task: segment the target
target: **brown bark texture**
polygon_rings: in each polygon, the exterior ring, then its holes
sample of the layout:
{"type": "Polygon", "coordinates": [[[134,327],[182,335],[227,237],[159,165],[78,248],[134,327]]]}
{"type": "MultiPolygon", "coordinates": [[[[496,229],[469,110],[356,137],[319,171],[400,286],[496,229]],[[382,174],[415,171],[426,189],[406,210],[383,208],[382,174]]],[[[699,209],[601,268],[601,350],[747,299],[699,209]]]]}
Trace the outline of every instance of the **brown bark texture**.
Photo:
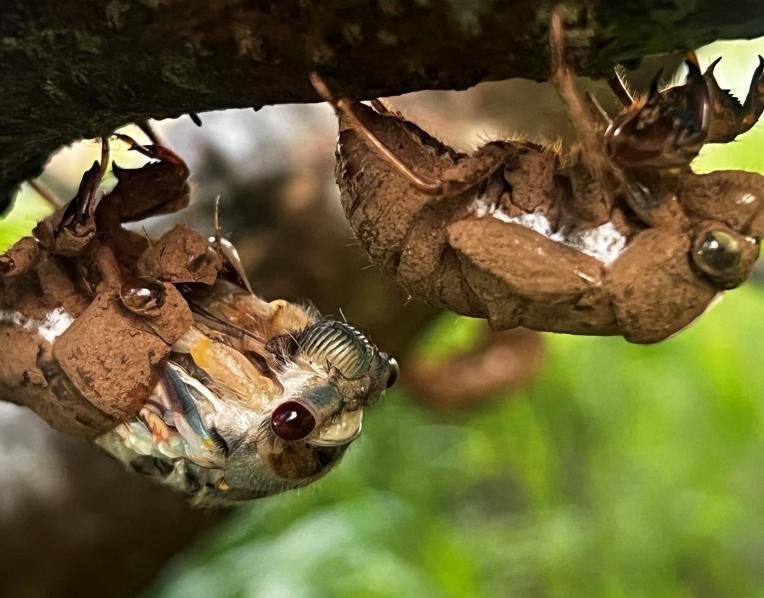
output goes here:
{"type": "MultiPolygon", "coordinates": [[[[522,77],[539,80],[548,77],[546,31],[551,2],[532,0],[453,0],[445,3],[428,0],[285,0],[271,1],[223,0],[212,3],[200,0],[4,0],[0,5],[0,206],[6,209],[19,182],[38,175],[51,152],[75,140],[106,135],[120,125],[145,119],[174,117],[190,112],[318,100],[308,81],[308,72],[319,71],[342,84],[342,93],[358,98],[394,95],[421,89],[462,89],[482,81],[522,77]]],[[[757,0],[738,0],[733,8],[717,0],[576,1],[566,3],[582,22],[571,43],[579,48],[577,73],[594,76],[605,74],[616,63],[638,61],[642,56],[695,47],[719,38],[750,38],[764,33],[764,15],[757,0]]]]}

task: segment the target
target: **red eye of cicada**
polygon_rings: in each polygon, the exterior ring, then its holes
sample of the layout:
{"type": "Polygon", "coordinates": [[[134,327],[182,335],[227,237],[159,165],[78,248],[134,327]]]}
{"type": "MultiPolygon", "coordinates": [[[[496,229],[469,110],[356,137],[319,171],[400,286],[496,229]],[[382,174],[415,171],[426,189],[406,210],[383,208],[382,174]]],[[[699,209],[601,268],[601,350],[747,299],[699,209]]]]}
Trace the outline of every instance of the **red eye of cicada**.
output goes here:
{"type": "Polygon", "coordinates": [[[271,416],[271,427],[274,433],[281,438],[288,441],[294,441],[303,438],[312,432],[316,424],[315,418],[308,408],[299,401],[286,401],[277,407],[273,412],[271,416]]]}

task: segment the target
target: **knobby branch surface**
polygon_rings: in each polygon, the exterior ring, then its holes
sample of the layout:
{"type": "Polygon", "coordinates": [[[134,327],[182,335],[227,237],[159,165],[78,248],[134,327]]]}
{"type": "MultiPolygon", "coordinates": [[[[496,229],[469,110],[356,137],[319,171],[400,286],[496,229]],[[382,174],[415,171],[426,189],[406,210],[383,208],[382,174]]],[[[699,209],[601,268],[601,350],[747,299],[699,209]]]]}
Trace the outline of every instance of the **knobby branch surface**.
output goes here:
{"type": "MultiPolygon", "coordinates": [[[[342,84],[341,93],[360,98],[394,95],[421,89],[462,89],[482,81],[521,77],[543,80],[547,76],[546,27],[551,2],[532,0],[453,0],[438,3],[431,0],[284,0],[272,1],[220,0],[214,3],[199,0],[4,0],[0,5],[0,206],[5,210],[18,183],[38,174],[52,151],[75,140],[109,134],[115,127],[142,119],[175,117],[190,112],[318,100],[308,81],[308,72],[317,70],[342,84]]],[[[576,48],[579,74],[604,75],[613,64],[675,49],[695,47],[719,38],[748,38],[764,34],[764,16],[759,0],[737,0],[734,7],[717,0],[628,0],[621,2],[575,0],[567,3],[573,14],[585,15],[570,41],[576,48]]]]}

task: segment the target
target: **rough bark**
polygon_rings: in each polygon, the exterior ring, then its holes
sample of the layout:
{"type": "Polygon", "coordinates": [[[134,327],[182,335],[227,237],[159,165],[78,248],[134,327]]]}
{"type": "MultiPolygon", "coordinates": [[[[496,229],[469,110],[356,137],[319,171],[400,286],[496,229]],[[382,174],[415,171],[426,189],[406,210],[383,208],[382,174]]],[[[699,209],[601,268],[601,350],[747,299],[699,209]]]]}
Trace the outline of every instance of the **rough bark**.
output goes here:
{"type": "MultiPolygon", "coordinates": [[[[188,112],[317,100],[306,75],[316,69],[340,82],[342,91],[359,98],[392,95],[425,88],[465,88],[481,81],[521,77],[541,79],[547,76],[546,25],[550,2],[531,0],[453,0],[445,3],[428,0],[287,0],[271,1],[223,0],[212,3],[200,0],[4,0],[0,14],[0,207],[4,209],[19,182],[37,175],[53,150],[77,139],[109,134],[115,127],[142,119],[174,117],[188,112]]],[[[587,9],[577,34],[579,74],[602,75],[616,62],[638,60],[641,56],[701,45],[716,39],[753,37],[764,33],[764,16],[758,0],[738,0],[733,8],[717,0],[629,0],[621,2],[575,0],[568,3],[572,9],[587,9]]]]}

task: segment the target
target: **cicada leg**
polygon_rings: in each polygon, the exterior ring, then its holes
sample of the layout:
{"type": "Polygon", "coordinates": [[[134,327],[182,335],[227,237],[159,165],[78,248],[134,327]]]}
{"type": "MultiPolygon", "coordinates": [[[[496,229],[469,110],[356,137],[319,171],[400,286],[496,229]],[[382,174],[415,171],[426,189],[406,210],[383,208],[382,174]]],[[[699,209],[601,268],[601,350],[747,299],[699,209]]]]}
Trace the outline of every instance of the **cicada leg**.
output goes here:
{"type": "MultiPolygon", "coordinates": [[[[624,201],[639,218],[649,225],[682,226],[684,219],[672,196],[661,195],[653,198],[653,191],[645,182],[650,172],[672,166],[686,166],[697,153],[708,131],[709,103],[705,83],[693,55],[688,56],[690,76],[686,85],[661,92],[657,89],[657,76],[648,99],[643,105],[632,105],[612,120],[590,98],[588,106],[576,87],[574,76],[565,56],[565,32],[562,9],[557,7],[550,17],[549,36],[551,60],[551,78],[568,107],[570,118],[577,134],[580,146],[580,164],[586,172],[577,172],[575,167],[571,169],[573,191],[572,208],[580,218],[597,224],[609,219],[617,198],[624,201]]],[[[631,101],[631,95],[621,75],[616,70],[616,80],[612,82],[616,95],[624,102],[631,101]]]]}
{"type": "Polygon", "coordinates": [[[574,188],[579,187],[586,192],[574,192],[571,201],[573,211],[584,221],[599,224],[609,219],[615,200],[612,181],[619,176],[608,159],[603,148],[602,136],[611,119],[591,96],[586,101],[577,90],[573,71],[567,61],[565,53],[565,31],[561,9],[557,8],[551,14],[549,29],[549,39],[551,62],[550,79],[567,106],[570,119],[579,140],[579,163],[586,172],[572,175],[581,180],[579,185],[576,180],[572,181],[574,188]],[[593,118],[594,114],[599,118],[599,122],[593,118]]]}
{"type": "Polygon", "coordinates": [[[51,190],[36,179],[32,179],[27,182],[43,200],[44,199],[55,211],[63,207],[63,203],[51,190]]]}
{"type": "Polygon", "coordinates": [[[129,145],[130,150],[138,152],[156,161],[135,169],[123,169],[115,164],[112,169],[119,182],[113,191],[104,197],[99,206],[99,215],[104,214],[123,222],[137,221],[152,216],[175,212],[187,206],[190,198],[190,191],[187,181],[189,170],[183,159],[169,149],[159,144],[141,145],[129,136],[116,133],[115,137],[129,145]]]}
{"type": "Polygon", "coordinates": [[[568,107],[570,118],[576,132],[581,148],[581,161],[591,173],[593,178],[599,182],[604,188],[608,176],[612,168],[603,150],[602,137],[602,131],[593,120],[588,109],[576,87],[574,73],[567,62],[565,54],[565,33],[563,19],[560,9],[555,9],[551,16],[549,30],[549,39],[551,59],[551,80],[568,107]]]}
{"type": "Polygon", "coordinates": [[[109,145],[107,139],[101,138],[101,156],[83,176],[77,195],[65,206],[59,210],[50,217],[39,223],[34,232],[35,237],[46,251],[52,254],[71,257],[80,254],[96,235],[96,226],[95,213],[98,203],[98,188],[107,170],[109,159],[109,145]]]}
{"type": "MultiPolygon", "coordinates": [[[[359,114],[358,103],[344,98],[336,98],[322,77],[316,73],[311,73],[310,79],[317,93],[335,109],[351,126],[354,132],[366,143],[368,147],[386,161],[416,188],[424,193],[435,196],[442,195],[454,195],[476,187],[503,165],[506,159],[507,152],[504,144],[497,142],[488,144],[470,156],[464,156],[459,159],[457,167],[443,172],[441,178],[419,173],[404,162],[365,124],[359,114]]],[[[382,116],[398,118],[377,99],[371,103],[382,116]]]]}
{"type": "Polygon", "coordinates": [[[759,63],[752,76],[748,94],[743,104],[744,111],[740,123],[739,134],[748,130],[756,123],[764,110],[764,57],[759,55],[759,63]]]}
{"type": "Polygon", "coordinates": [[[224,263],[232,269],[235,282],[247,290],[250,294],[254,295],[254,291],[247,275],[246,270],[241,260],[238,252],[234,244],[222,235],[222,229],[219,212],[220,208],[220,195],[215,199],[214,214],[214,225],[215,235],[210,240],[216,250],[221,257],[224,263]]]}
{"type": "Polygon", "coordinates": [[[681,85],[660,91],[659,84],[662,71],[658,72],[652,83],[649,94],[644,102],[636,104],[619,114],[605,134],[604,146],[610,159],[624,169],[630,171],[649,169],[660,170],[671,168],[687,168],[707,140],[712,119],[712,101],[707,82],[700,70],[695,54],[690,52],[684,62],[688,69],[687,81],[681,85]]]}
{"type": "Polygon", "coordinates": [[[727,90],[721,88],[714,76],[714,71],[721,58],[717,59],[711,63],[703,75],[707,84],[711,101],[712,114],[710,128],[707,139],[711,143],[725,143],[731,141],[736,137],[752,128],[759,119],[764,109],[764,57],[759,56],[759,63],[753,73],[746,98],[742,104],[727,90]]]}
{"type": "Polygon", "coordinates": [[[370,148],[386,160],[418,189],[426,193],[437,195],[441,194],[443,189],[443,181],[416,173],[407,165],[370,130],[358,116],[354,107],[354,102],[345,98],[336,98],[332,93],[322,77],[316,73],[311,73],[310,78],[312,84],[317,93],[334,108],[337,113],[345,117],[351,124],[353,128],[366,142],[370,148]]]}
{"type": "Polygon", "coordinates": [[[585,98],[593,114],[597,116],[602,126],[606,128],[612,124],[612,119],[608,113],[594,95],[589,92],[585,92],[585,98]]]}
{"type": "MultiPolygon", "coordinates": [[[[99,203],[96,212],[99,235],[114,251],[121,263],[132,264],[148,247],[148,242],[143,236],[122,227],[123,223],[141,220],[148,217],[175,212],[187,206],[190,198],[190,191],[187,181],[189,170],[182,158],[159,143],[143,145],[125,134],[115,134],[115,138],[127,144],[132,151],[136,151],[155,161],[138,168],[124,169],[113,163],[112,170],[118,182],[112,191],[103,197],[99,203]]],[[[159,140],[150,128],[145,131],[150,139],[159,140]]]]}

